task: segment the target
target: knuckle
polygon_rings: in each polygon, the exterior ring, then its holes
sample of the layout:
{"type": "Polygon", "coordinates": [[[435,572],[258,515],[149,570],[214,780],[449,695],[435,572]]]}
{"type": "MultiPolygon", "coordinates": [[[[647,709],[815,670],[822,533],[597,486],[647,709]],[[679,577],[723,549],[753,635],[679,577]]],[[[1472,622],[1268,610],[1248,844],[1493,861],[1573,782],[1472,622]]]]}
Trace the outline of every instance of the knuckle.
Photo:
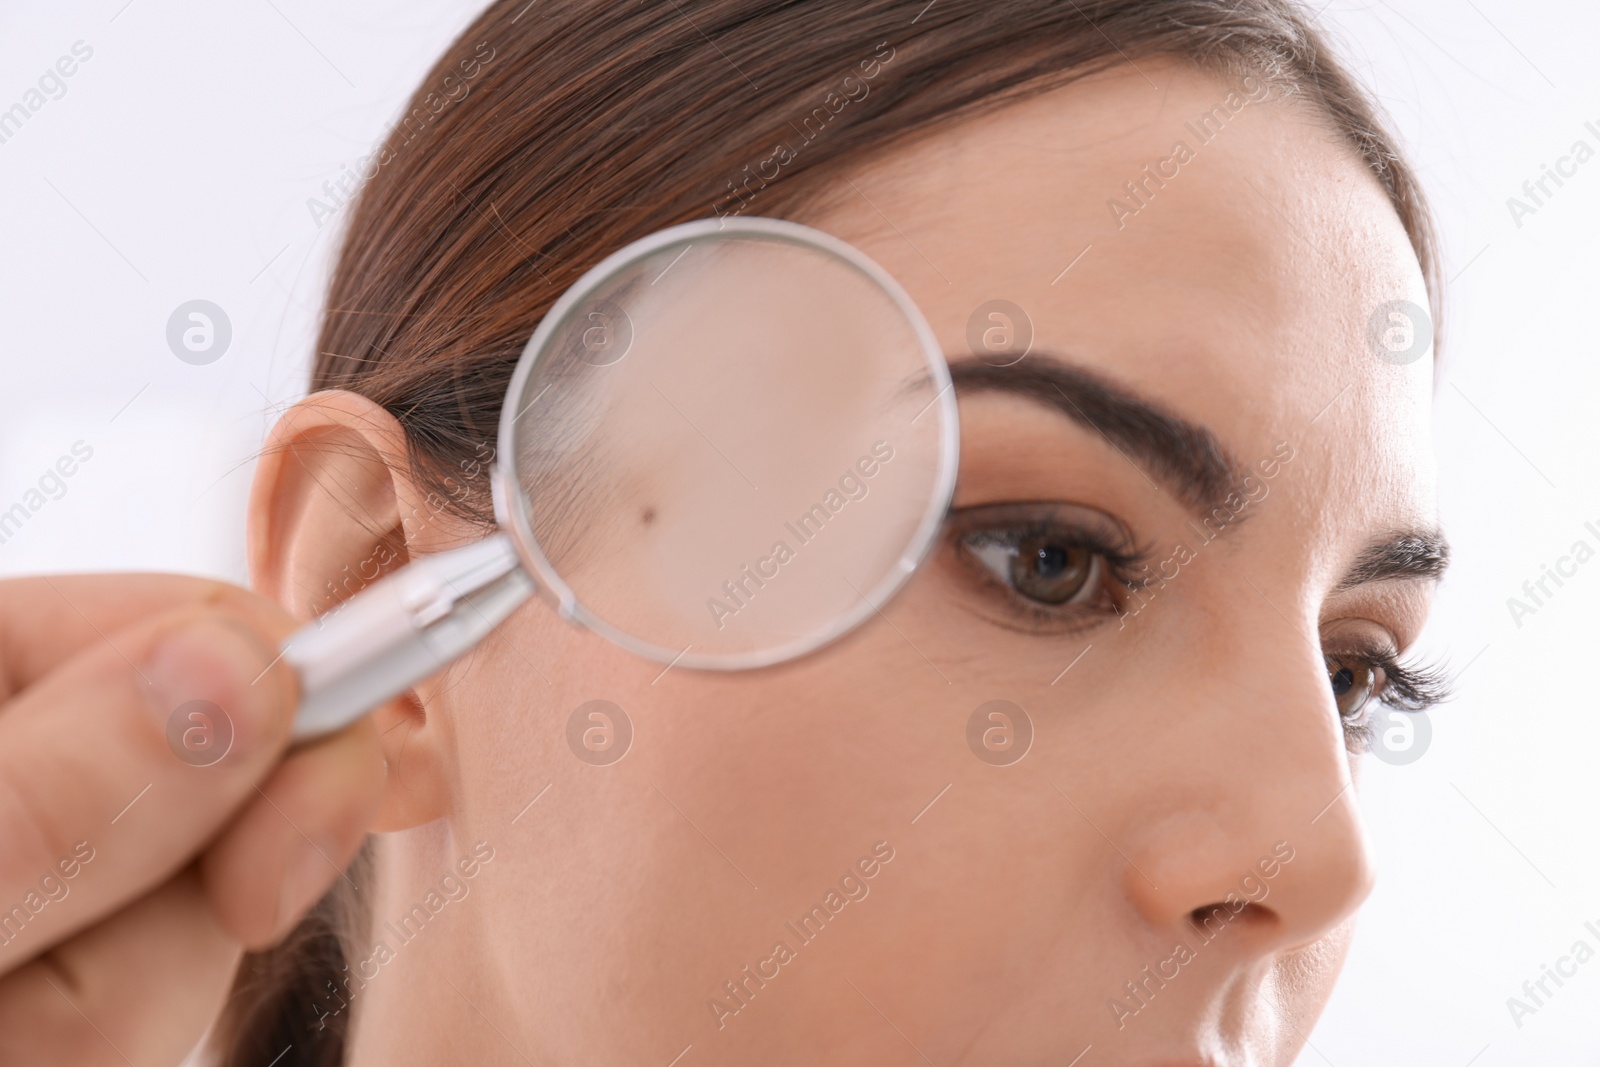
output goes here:
{"type": "MultiPolygon", "coordinates": [[[[61,789],[48,786],[51,781],[73,781],[73,775],[60,773],[65,769],[55,765],[50,753],[36,751],[21,765],[9,768],[0,777],[0,869],[29,881],[54,870],[57,863],[70,854],[77,839],[71,831],[71,813],[63,810],[61,789]]],[[[10,903],[0,903],[9,910],[10,903]]]]}

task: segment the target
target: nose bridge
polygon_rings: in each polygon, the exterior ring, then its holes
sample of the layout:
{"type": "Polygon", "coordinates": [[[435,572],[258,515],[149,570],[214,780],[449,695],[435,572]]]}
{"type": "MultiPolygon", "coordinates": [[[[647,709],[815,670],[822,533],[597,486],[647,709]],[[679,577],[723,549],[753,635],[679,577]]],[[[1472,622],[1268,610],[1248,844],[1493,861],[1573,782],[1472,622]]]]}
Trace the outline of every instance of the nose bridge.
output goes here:
{"type": "Polygon", "coordinates": [[[1293,623],[1252,593],[1260,611],[1241,612],[1194,643],[1167,641],[1161,667],[1147,674],[1138,712],[1150,742],[1135,765],[1141,767],[1137,823],[1128,827],[1131,869],[1125,873],[1125,891],[1146,921],[1156,928],[1189,928],[1204,940],[1243,916],[1259,949],[1278,949],[1307,943],[1336,927],[1364,900],[1373,879],[1370,847],[1352,790],[1349,764],[1319,649],[1311,643],[1314,625],[1293,623]]]}

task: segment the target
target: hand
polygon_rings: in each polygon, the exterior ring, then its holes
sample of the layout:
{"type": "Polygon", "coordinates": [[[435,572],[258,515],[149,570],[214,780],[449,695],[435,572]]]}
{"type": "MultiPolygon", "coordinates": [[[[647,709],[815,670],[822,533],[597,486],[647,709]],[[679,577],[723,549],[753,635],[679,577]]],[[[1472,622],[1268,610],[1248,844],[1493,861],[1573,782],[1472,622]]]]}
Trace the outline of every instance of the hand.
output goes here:
{"type": "Polygon", "coordinates": [[[367,720],[309,746],[287,749],[298,683],[276,650],[298,623],[269,601],[227,584],[170,575],[84,575],[0,581],[0,1063],[137,1064],[141,1067],[181,1063],[219,1010],[243,949],[264,947],[283,936],[336,879],[359,847],[380,796],[385,771],[375,731],[367,720]]]}

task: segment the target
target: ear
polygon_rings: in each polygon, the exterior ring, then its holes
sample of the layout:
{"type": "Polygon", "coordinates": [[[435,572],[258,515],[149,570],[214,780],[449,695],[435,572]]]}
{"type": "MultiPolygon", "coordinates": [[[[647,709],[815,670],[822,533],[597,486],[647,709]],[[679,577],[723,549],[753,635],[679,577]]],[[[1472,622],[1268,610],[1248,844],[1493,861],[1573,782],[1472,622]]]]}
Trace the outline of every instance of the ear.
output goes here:
{"type": "MultiPolygon", "coordinates": [[[[343,391],[326,391],[309,396],[287,412],[273,428],[257,467],[249,503],[248,534],[249,569],[253,588],[304,620],[325,613],[387,573],[405,564],[414,553],[436,549],[470,536],[469,526],[445,513],[442,500],[420,489],[412,479],[404,430],[389,412],[361,395],[343,391]]],[[[388,776],[384,799],[372,831],[391,831],[426,823],[449,813],[452,780],[447,725],[426,709],[434,679],[429,679],[376,710],[372,717],[382,736],[388,776]]]]}

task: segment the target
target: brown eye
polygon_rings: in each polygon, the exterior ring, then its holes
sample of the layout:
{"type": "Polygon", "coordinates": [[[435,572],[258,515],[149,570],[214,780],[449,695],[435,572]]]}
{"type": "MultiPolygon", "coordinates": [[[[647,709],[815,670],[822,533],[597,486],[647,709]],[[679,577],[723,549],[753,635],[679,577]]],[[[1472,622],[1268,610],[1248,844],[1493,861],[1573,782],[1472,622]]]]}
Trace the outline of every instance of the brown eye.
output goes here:
{"type": "Polygon", "coordinates": [[[1371,664],[1355,659],[1329,655],[1326,660],[1330,682],[1341,717],[1347,720],[1359,720],[1365,707],[1374,695],[1378,685],[1378,671],[1371,664]]]}
{"type": "Polygon", "coordinates": [[[1069,544],[1047,536],[1021,537],[1011,543],[992,541],[970,545],[970,549],[995,576],[1008,584],[1021,595],[1044,604],[1059,605],[1068,603],[1088,592],[1092,593],[1099,576],[1099,554],[1087,548],[1069,544]]]}
{"type": "Polygon", "coordinates": [[[1093,572],[1094,555],[1087,549],[1056,544],[1041,540],[1028,540],[1019,544],[1011,566],[1013,582],[1020,593],[1034,599],[1053,604],[1065,603],[1084,588],[1093,572]]]}
{"type": "Polygon", "coordinates": [[[998,625],[1025,633],[1056,634],[1098,626],[1120,617],[1131,594],[1145,583],[1149,551],[1138,548],[1127,527],[1108,514],[1087,506],[1062,501],[1018,501],[953,509],[946,519],[952,552],[946,557],[955,569],[943,573],[962,582],[966,605],[998,625]]]}

